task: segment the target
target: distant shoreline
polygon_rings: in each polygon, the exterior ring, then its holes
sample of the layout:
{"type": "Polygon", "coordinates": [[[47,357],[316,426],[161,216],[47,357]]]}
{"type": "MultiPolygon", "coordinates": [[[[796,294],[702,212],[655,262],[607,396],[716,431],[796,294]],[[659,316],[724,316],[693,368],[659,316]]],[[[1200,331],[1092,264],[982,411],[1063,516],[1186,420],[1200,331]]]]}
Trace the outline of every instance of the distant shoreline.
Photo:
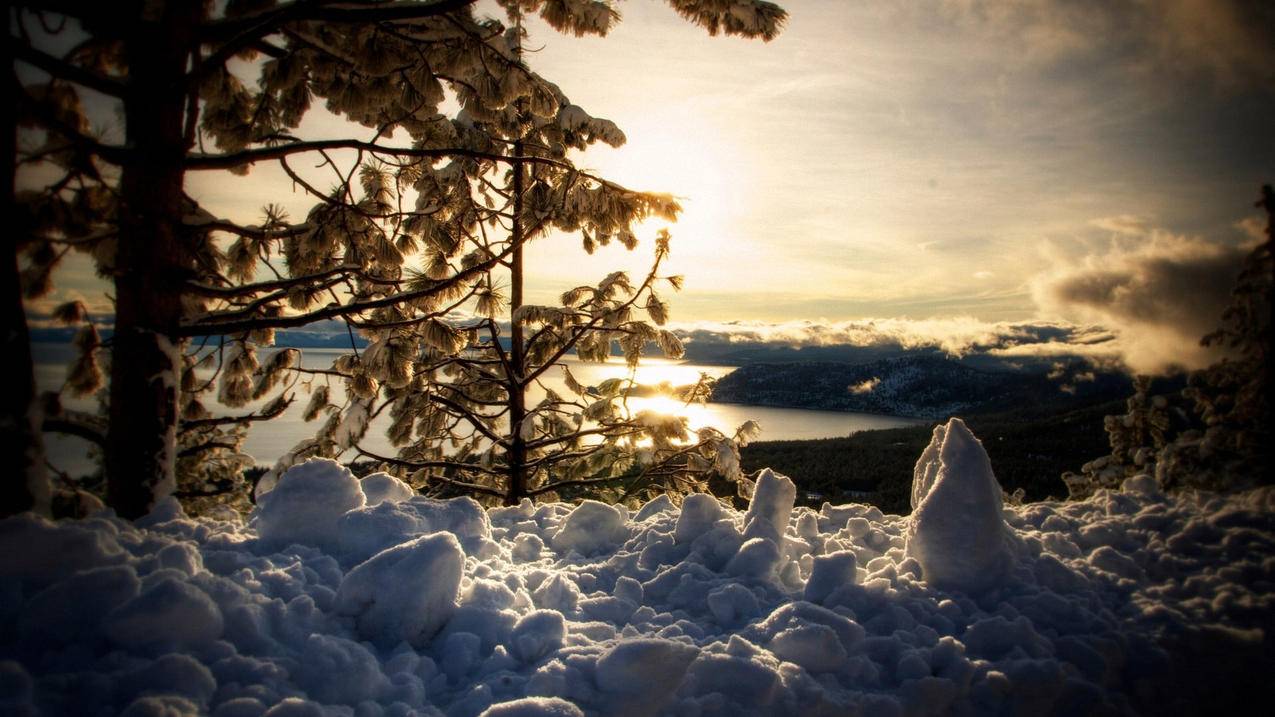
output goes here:
{"type": "MultiPolygon", "coordinates": [[[[922,416],[901,414],[873,411],[846,409],[824,408],[776,403],[750,403],[738,401],[722,401],[709,399],[708,403],[739,406],[762,406],[760,407],[823,413],[878,416],[911,420],[918,424],[944,420],[941,418],[934,418],[922,416]]],[[[803,439],[807,440],[827,440],[825,439],[803,439]]],[[[888,430],[886,429],[867,429],[871,430],[888,430]]]]}

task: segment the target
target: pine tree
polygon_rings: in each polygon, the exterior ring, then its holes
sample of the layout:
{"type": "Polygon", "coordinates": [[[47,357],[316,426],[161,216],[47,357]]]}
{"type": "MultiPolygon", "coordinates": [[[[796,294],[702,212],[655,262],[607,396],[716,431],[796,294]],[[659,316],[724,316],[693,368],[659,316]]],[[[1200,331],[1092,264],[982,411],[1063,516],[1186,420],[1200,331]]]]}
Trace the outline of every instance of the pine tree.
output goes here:
{"type": "MultiPolygon", "coordinates": [[[[366,424],[368,400],[382,384],[395,391],[409,384],[420,345],[449,355],[463,349],[468,335],[447,318],[467,303],[492,296],[491,271],[510,263],[525,241],[548,226],[572,225],[598,235],[632,236],[631,223],[652,214],[672,214],[667,198],[628,190],[575,169],[565,151],[622,137],[614,126],[571,104],[557,87],[526,69],[516,56],[517,33],[494,20],[476,18],[465,2],[231,0],[223,6],[181,1],[80,4],[36,0],[12,5],[9,34],[21,82],[15,93],[25,140],[15,159],[21,182],[12,195],[23,221],[18,238],[23,293],[30,300],[50,292],[52,271],[69,251],[85,252],[113,286],[113,335],[104,342],[86,325],[71,391],[90,394],[98,389],[97,353],[111,349],[104,417],[78,415],[50,402],[44,425],[90,437],[102,446],[108,503],[124,516],[141,516],[158,498],[178,490],[189,495],[223,492],[244,461],[239,449],[246,425],[278,415],[302,384],[290,351],[260,362],[257,350],[272,344],[274,330],[335,318],[378,336],[384,332],[385,368],[368,368],[361,357],[335,369],[356,383],[355,400],[328,418],[336,445],[352,444],[366,424]],[[245,173],[263,163],[276,163],[315,203],[300,221],[267,204],[255,225],[212,215],[183,189],[191,172],[245,173]],[[491,178],[511,172],[529,183],[516,196],[522,229],[499,239],[487,239],[483,228],[507,220],[508,208],[492,200],[491,178]],[[361,129],[338,138],[302,136],[301,123],[316,101],[361,129]],[[261,409],[216,417],[207,405],[214,388],[222,405],[243,408],[256,398],[269,399],[261,409]],[[198,369],[215,347],[216,382],[203,379],[198,369]],[[425,253],[426,272],[412,273],[410,258],[425,253]],[[463,108],[450,117],[441,111],[450,97],[463,108]],[[534,128],[541,146],[516,142],[534,128]],[[118,120],[122,138],[98,129],[118,120]],[[568,201],[550,213],[548,201],[568,201]]],[[[675,10],[712,32],[772,38],[785,18],[782,10],[767,2],[671,2],[675,10]]],[[[509,2],[510,11],[535,13],[563,32],[604,34],[619,17],[605,2],[509,2]]],[[[59,312],[70,321],[84,318],[68,306],[59,312]]]]}
{"type": "MultiPolygon", "coordinates": [[[[597,284],[578,286],[563,293],[559,307],[525,304],[523,244],[553,230],[580,233],[585,252],[616,241],[631,251],[639,244],[630,222],[651,215],[672,221],[681,207],[668,195],[632,193],[605,181],[592,182],[567,164],[566,151],[600,141],[619,147],[625,137],[612,123],[591,119],[552,88],[561,109],[555,118],[537,112],[534,96],[462,94],[473,128],[513,147],[515,158],[508,170],[486,178],[481,194],[493,212],[469,240],[485,246],[507,242],[514,250],[482,281],[466,305],[474,318],[463,321],[433,321],[414,334],[399,315],[387,315],[360,327],[372,344],[363,355],[334,368],[350,398],[345,407],[314,408],[330,412],[316,437],[297,445],[262,479],[267,487],[289,466],[310,455],[337,455],[348,449],[377,460],[421,490],[444,494],[464,493],[512,506],[525,498],[553,498],[583,491],[617,501],[636,501],[663,492],[706,491],[710,473],[726,478],[739,492],[748,493],[748,482],[739,469],[738,448],[756,428],[747,423],[731,437],[711,428],[690,435],[684,418],[627,410],[627,398],[659,390],[624,378],[585,388],[559,360],[571,352],[584,361],[607,361],[616,343],[631,369],[652,346],[673,359],[684,354],[680,338],[665,328],[669,310],[656,287],[681,287],[681,276],[660,276],[659,267],[669,251],[669,232],[659,232],[651,271],[636,285],[625,272],[613,272],[597,284]],[[388,435],[400,451],[395,457],[378,455],[359,445],[370,416],[385,411],[394,417],[388,435]],[[544,384],[545,377],[560,374],[569,392],[565,397],[544,384]]],[[[511,8],[510,58],[531,78],[520,51],[525,37],[519,8],[511,8]]],[[[707,378],[696,385],[671,388],[686,401],[705,399],[709,392],[707,378]]],[[[431,255],[424,278],[447,272],[445,255],[431,255]]]]}
{"type": "Polygon", "coordinates": [[[1226,356],[1211,366],[1189,373],[1188,384],[1176,401],[1164,396],[1149,397],[1150,378],[1137,377],[1126,415],[1105,417],[1112,453],[1085,464],[1080,474],[1068,473],[1063,476],[1072,498],[1083,499],[1100,488],[1117,489],[1124,478],[1139,473],[1154,475],[1161,488],[1168,490],[1186,489],[1235,490],[1272,482],[1272,392],[1275,388],[1271,373],[1272,314],[1275,286],[1275,191],[1267,184],[1256,205],[1267,213],[1266,239],[1245,257],[1228,305],[1221,318],[1219,329],[1202,338],[1201,345],[1225,348],[1226,356]]]}
{"type": "Polygon", "coordinates": [[[1156,477],[1165,488],[1195,487],[1219,490],[1271,483],[1275,463],[1272,459],[1272,408],[1275,404],[1270,355],[1272,340],[1272,313],[1275,300],[1275,191],[1266,184],[1256,205],[1267,213],[1266,239],[1246,256],[1218,330],[1201,339],[1204,346],[1222,346],[1229,353],[1224,359],[1191,375],[1183,396],[1191,402],[1200,427],[1185,433],[1167,447],[1157,467],[1156,477]]]}
{"type": "Polygon", "coordinates": [[[1171,424],[1169,403],[1165,396],[1151,396],[1152,378],[1144,374],[1134,378],[1134,395],[1126,400],[1126,413],[1122,415],[1109,415],[1104,418],[1104,426],[1111,449],[1110,455],[1100,457],[1083,465],[1080,474],[1067,473],[1062,476],[1072,499],[1083,500],[1099,489],[1119,489],[1125,479],[1139,473],[1151,473],[1155,471],[1157,458],[1168,443],[1168,434],[1171,424]]]}

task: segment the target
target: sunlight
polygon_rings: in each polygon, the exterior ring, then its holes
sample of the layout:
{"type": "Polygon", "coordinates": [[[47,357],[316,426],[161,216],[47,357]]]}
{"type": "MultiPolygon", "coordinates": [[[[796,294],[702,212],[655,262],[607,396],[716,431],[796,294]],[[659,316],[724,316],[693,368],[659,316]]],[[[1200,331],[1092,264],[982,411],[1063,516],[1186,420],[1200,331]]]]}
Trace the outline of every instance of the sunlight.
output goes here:
{"type": "Polygon", "coordinates": [[[715,416],[712,409],[705,404],[696,402],[686,403],[676,398],[669,396],[654,396],[641,398],[632,398],[627,401],[631,414],[635,415],[639,412],[648,410],[664,415],[681,416],[687,418],[687,428],[692,431],[707,427],[714,427],[724,431],[729,432],[731,428],[719,425],[720,421],[715,421],[715,416]]]}
{"type": "Polygon", "coordinates": [[[673,193],[683,205],[683,212],[673,230],[676,244],[675,259],[682,259],[684,265],[690,265],[693,258],[720,258],[721,252],[729,250],[732,227],[748,200],[753,174],[741,158],[743,152],[724,127],[712,132],[687,133],[685,127],[703,124],[693,107],[684,107],[646,115],[640,120],[626,122],[627,144],[617,150],[591,152],[586,161],[597,161],[601,171],[634,189],[673,193]]]}
{"type": "Polygon", "coordinates": [[[662,269],[662,274],[681,274],[722,287],[734,283],[723,259],[746,250],[738,240],[744,233],[741,223],[754,199],[756,174],[740,142],[727,127],[691,134],[685,128],[708,123],[692,119],[697,113],[694,107],[656,109],[638,119],[625,119],[621,126],[628,140],[621,148],[595,147],[575,157],[581,166],[633,190],[667,193],[675,196],[684,209],[674,225],[659,219],[635,225],[643,244],[631,253],[617,246],[599,249],[592,255],[582,255],[578,233],[556,233],[529,246],[529,268],[543,286],[569,282],[578,282],[581,276],[603,276],[619,267],[637,275],[649,268],[653,234],[658,228],[668,226],[672,234],[672,251],[662,269]]]}
{"type": "MultiPolygon", "coordinates": [[[[636,382],[640,384],[653,384],[668,383],[674,386],[693,384],[699,380],[702,367],[664,360],[652,359],[646,359],[637,367],[634,377],[636,382]]],[[[616,367],[620,369],[616,375],[627,375],[627,368],[616,367]]]]}

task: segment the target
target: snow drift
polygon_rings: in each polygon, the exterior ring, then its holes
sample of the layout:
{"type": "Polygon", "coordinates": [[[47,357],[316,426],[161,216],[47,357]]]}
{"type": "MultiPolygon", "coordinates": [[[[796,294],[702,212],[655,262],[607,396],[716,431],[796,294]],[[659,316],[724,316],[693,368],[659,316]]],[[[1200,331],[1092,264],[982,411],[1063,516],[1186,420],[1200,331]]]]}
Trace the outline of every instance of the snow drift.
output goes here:
{"type": "Polygon", "coordinates": [[[887,516],[864,504],[795,509],[792,481],[766,471],[745,514],[691,495],[680,508],[664,497],[636,511],[594,503],[533,505],[484,510],[471,500],[436,501],[410,495],[385,476],[358,481],[332,462],[311,461],[286,473],[247,524],[188,519],[173,500],[134,525],[107,515],[56,524],[28,514],[0,522],[0,713],[259,716],[475,715],[1094,714],[1221,709],[1270,674],[1275,556],[1275,492],[1266,489],[1235,496],[1163,495],[1146,476],[1082,502],[1005,507],[981,446],[958,421],[938,430],[917,466],[914,517],[887,516]]]}

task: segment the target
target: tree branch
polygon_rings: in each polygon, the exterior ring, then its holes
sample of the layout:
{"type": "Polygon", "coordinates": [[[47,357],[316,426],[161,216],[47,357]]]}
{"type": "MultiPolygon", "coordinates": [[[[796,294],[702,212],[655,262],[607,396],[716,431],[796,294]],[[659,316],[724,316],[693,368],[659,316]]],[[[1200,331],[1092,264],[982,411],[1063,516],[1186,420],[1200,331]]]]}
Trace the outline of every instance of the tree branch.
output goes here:
{"type": "Polygon", "coordinates": [[[97,156],[109,163],[122,166],[128,162],[133,153],[127,147],[104,144],[62,121],[46,107],[25,92],[18,91],[18,102],[25,104],[28,108],[48,130],[64,138],[80,150],[97,156]]]}
{"type": "Polygon", "coordinates": [[[254,39],[266,36],[276,31],[286,22],[313,21],[348,24],[421,20],[445,14],[472,4],[475,0],[434,0],[427,2],[384,2],[358,7],[348,2],[328,3],[311,0],[296,0],[290,3],[243,15],[207,22],[200,32],[208,41],[247,35],[254,39]]]}
{"type": "Polygon", "coordinates": [[[182,337],[200,336],[216,333],[230,333],[268,328],[285,328],[301,326],[325,319],[350,315],[407,302],[442,291],[484,273],[513,251],[514,245],[512,244],[501,253],[434,285],[419,290],[403,292],[372,300],[355,301],[348,304],[331,305],[309,313],[275,317],[263,317],[239,320],[219,321],[217,315],[202,318],[193,323],[179,327],[175,333],[182,337]]]}
{"type": "Polygon", "coordinates": [[[480,465],[462,462],[442,460],[434,461],[414,461],[383,456],[371,452],[359,446],[355,446],[355,450],[361,455],[380,461],[409,468],[450,468],[458,470],[470,470],[500,476],[504,475],[503,471],[484,467],[480,465]]]}
{"type": "MultiPolygon", "coordinates": [[[[512,164],[522,162],[546,165],[566,170],[578,171],[568,162],[547,157],[533,156],[512,156],[496,153],[460,148],[389,147],[372,142],[345,138],[325,140],[297,141],[271,146],[259,147],[226,154],[193,153],[184,160],[187,170],[219,170],[236,168],[262,161],[276,160],[300,153],[347,149],[359,150],[377,156],[386,155],[401,157],[436,159],[457,156],[473,159],[512,164]]],[[[581,175],[620,191],[633,191],[588,173],[576,172],[581,175]]]]}
{"type": "Polygon", "coordinates": [[[480,433],[500,447],[507,449],[510,442],[504,437],[498,435],[482,424],[481,417],[459,404],[445,397],[430,393],[429,399],[434,402],[447,407],[459,413],[480,433]]]}
{"type": "Polygon", "coordinates": [[[57,57],[48,54],[23,43],[13,43],[13,50],[16,59],[49,73],[54,78],[71,82],[113,97],[122,98],[128,91],[127,85],[119,80],[94,73],[57,57]]]}
{"type": "Polygon", "coordinates": [[[198,444],[183,449],[178,453],[178,457],[182,458],[218,448],[233,449],[238,447],[234,444],[213,440],[198,444]]]}
{"type": "Polygon", "coordinates": [[[42,427],[45,432],[57,432],[81,438],[101,446],[106,446],[106,436],[92,427],[63,418],[53,417],[46,417],[43,422],[42,427]]]}
{"type": "Polygon", "coordinates": [[[255,413],[238,416],[228,416],[182,421],[179,429],[184,430],[235,424],[248,424],[263,420],[269,420],[278,416],[294,402],[294,398],[289,397],[277,411],[271,414],[255,413]]]}

